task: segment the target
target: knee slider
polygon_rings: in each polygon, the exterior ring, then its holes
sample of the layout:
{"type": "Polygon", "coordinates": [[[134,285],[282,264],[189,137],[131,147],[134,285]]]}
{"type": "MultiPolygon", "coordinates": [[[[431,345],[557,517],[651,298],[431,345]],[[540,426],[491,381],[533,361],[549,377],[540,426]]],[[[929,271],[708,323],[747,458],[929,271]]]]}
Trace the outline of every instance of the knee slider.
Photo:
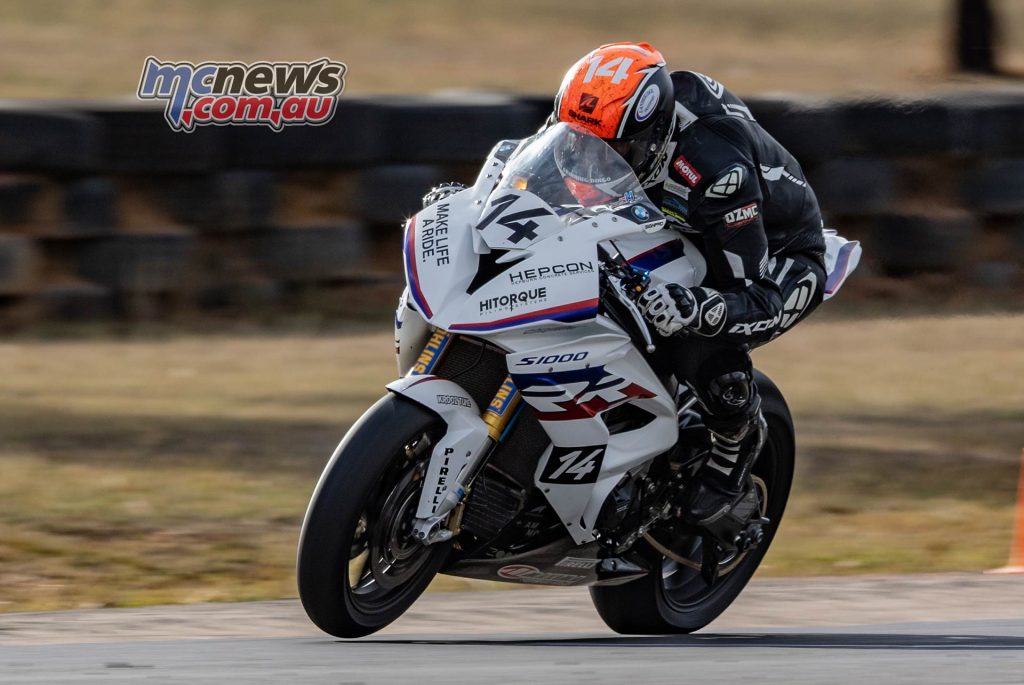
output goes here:
{"type": "Polygon", "coordinates": [[[716,405],[715,409],[721,409],[721,414],[734,414],[744,412],[745,408],[750,405],[756,394],[751,377],[745,371],[736,371],[719,376],[711,380],[709,387],[710,396],[716,405]]]}

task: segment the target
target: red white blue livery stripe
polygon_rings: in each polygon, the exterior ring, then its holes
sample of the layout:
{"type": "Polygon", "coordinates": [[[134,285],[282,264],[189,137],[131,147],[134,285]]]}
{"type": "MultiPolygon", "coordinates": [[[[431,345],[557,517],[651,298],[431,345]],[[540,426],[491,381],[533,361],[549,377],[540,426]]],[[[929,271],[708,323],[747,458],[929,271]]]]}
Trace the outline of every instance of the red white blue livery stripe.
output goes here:
{"type": "Polygon", "coordinates": [[[409,221],[406,230],[405,242],[403,248],[407,280],[413,300],[422,314],[429,320],[433,315],[420,286],[415,257],[415,239],[416,217],[412,217],[409,221]]]}
{"type": "Polygon", "coordinates": [[[592,318],[597,314],[599,298],[595,298],[590,300],[529,312],[488,322],[470,323],[455,323],[450,326],[448,330],[479,331],[489,331],[519,326],[546,320],[568,323],[576,322],[592,318]]]}

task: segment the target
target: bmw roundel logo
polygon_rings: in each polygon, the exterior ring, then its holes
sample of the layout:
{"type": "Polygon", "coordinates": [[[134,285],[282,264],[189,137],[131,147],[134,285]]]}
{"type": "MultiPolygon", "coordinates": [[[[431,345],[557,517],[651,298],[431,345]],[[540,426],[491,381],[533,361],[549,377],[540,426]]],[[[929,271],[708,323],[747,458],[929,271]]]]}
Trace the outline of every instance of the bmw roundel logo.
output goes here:
{"type": "Polygon", "coordinates": [[[648,209],[641,205],[634,205],[631,210],[634,217],[641,221],[647,221],[650,217],[650,213],[648,209]]]}

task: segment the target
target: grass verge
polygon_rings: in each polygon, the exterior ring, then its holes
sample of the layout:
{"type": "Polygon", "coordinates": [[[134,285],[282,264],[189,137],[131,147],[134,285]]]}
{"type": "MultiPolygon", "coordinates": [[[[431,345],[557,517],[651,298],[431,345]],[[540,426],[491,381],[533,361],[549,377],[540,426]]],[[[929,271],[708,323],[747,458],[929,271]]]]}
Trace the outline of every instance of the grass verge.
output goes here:
{"type": "MultiPolygon", "coordinates": [[[[269,0],[182,0],[169,4],[138,0],[8,0],[0,6],[0,97],[133,97],[144,59],[150,54],[167,61],[294,61],[329,56],[348,63],[348,93],[420,93],[443,89],[483,88],[554,94],[565,70],[585,53],[604,42],[648,40],[663,51],[672,68],[697,70],[714,76],[739,93],[777,91],[906,93],[959,85],[992,87],[1006,82],[959,76],[954,81],[949,75],[952,1],[912,0],[885,3],[808,0],[768,3],[757,0],[651,0],[629,11],[608,0],[591,1],[582,13],[576,5],[527,0],[512,4],[496,0],[416,2],[409,0],[370,3],[332,0],[285,3],[269,0]]],[[[1024,63],[1024,8],[1017,2],[994,2],[1003,39],[1001,62],[1005,68],[1019,71],[1024,63]]]]}
{"type": "MultiPolygon", "coordinates": [[[[294,550],[304,508],[318,474],[338,439],[395,373],[387,333],[351,335],[190,335],[159,340],[26,341],[0,344],[5,390],[0,405],[0,611],[267,598],[294,595],[294,550]]],[[[1024,338],[1024,316],[994,316],[810,322],[756,353],[754,360],[778,382],[794,409],[800,460],[790,510],[763,568],[768,575],[986,569],[1006,561],[1020,449],[1024,444],[1024,364],[1018,342],[1024,338]]],[[[467,580],[441,579],[441,589],[473,587],[467,580]]]]}

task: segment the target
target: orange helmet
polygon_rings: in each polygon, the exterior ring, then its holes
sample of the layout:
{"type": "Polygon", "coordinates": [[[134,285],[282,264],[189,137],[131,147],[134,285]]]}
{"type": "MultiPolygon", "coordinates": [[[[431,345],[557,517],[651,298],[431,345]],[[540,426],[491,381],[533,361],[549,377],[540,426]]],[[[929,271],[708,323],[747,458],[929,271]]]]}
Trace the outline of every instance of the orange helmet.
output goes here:
{"type": "Polygon", "coordinates": [[[606,141],[629,163],[643,184],[651,180],[659,168],[672,131],[675,108],[673,85],[661,53],[646,43],[614,43],[599,47],[582,58],[566,73],[555,101],[554,120],[581,125],[606,141]]]}

